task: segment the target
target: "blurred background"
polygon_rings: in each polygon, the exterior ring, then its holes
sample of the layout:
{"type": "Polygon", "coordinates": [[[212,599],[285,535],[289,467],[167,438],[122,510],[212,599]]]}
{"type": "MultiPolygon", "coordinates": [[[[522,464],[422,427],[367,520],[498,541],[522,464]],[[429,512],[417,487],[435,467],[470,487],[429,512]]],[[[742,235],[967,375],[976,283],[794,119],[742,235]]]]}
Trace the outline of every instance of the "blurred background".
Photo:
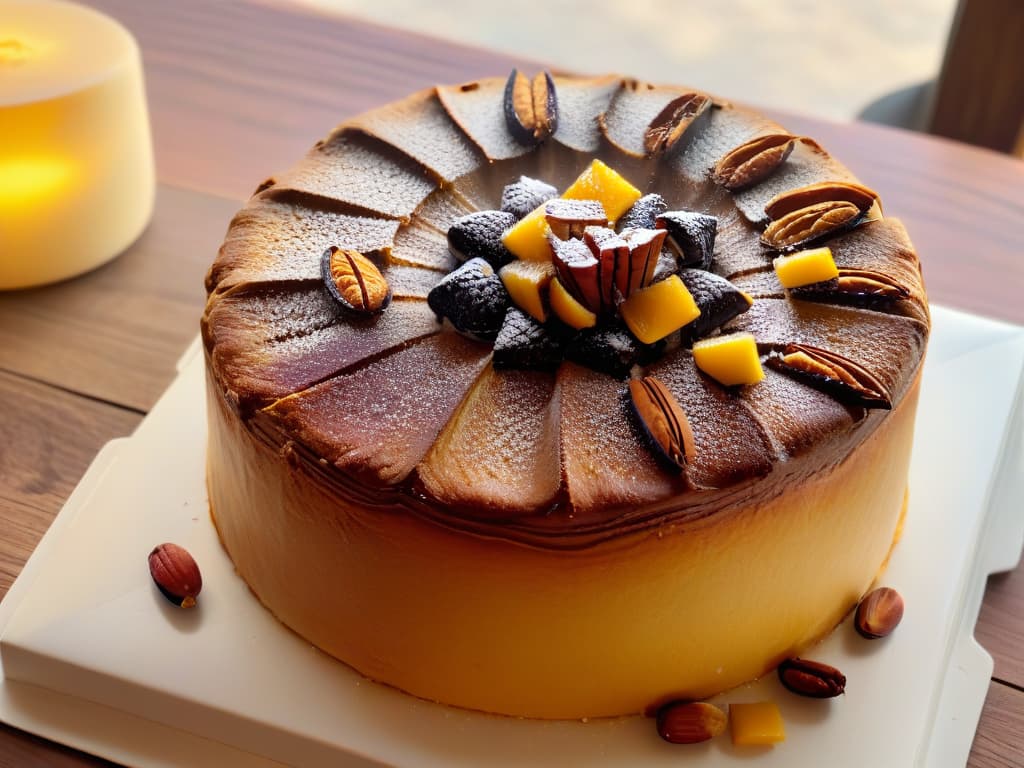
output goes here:
{"type": "Polygon", "coordinates": [[[441,4],[412,0],[298,0],[321,10],[338,12],[467,44],[505,51],[580,73],[619,71],[647,80],[691,84],[732,100],[839,120],[862,119],[937,133],[1006,152],[1021,153],[1020,121],[1024,91],[1024,0],[858,0],[854,2],[810,0],[631,0],[624,2],[557,0],[491,3],[480,0],[447,0],[441,4]],[[963,58],[952,61],[946,83],[953,87],[951,96],[937,90],[947,51],[963,58]],[[998,89],[979,69],[984,66],[1004,70],[998,89]],[[991,103],[998,96],[1010,105],[991,103]]]}

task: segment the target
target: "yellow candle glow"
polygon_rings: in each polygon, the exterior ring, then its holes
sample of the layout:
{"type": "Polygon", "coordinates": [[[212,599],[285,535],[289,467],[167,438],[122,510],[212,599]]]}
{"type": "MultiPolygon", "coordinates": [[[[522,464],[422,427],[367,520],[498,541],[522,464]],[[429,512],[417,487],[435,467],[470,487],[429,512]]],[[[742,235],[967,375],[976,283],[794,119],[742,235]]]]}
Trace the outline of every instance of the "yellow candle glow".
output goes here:
{"type": "Polygon", "coordinates": [[[140,56],[135,40],[120,24],[91,9],[58,0],[0,0],[0,289],[21,288],[55,281],[85,272],[116,256],[139,236],[153,212],[155,178],[140,56]]]}

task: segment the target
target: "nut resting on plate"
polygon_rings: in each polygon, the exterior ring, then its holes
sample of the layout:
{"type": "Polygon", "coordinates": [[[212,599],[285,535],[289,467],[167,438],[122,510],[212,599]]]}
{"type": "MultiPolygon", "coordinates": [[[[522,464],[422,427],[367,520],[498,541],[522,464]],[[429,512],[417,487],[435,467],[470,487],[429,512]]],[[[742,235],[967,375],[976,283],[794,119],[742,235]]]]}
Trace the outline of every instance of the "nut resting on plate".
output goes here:
{"type": "Polygon", "coordinates": [[[657,730],[662,739],[673,744],[689,744],[707,741],[723,733],[727,723],[726,714],[719,708],[706,702],[695,702],[675,701],[665,705],[657,712],[657,730]]]}
{"type": "Polygon", "coordinates": [[[869,593],[861,602],[856,610],[854,625],[858,633],[869,639],[878,639],[889,635],[902,620],[904,609],[904,603],[900,594],[894,589],[887,587],[880,587],[869,593]]]}
{"type": "Polygon", "coordinates": [[[837,668],[818,662],[793,657],[782,662],[777,670],[780,681],[790,691],[799,695],[812,698],[831,698],[845,693],[846,677],[837,668]]]}
{"type": "Polygon", "coordinates": [[[154,548],[148,556],[149,570],[154,582],[163,595],[171,602],[183,608],[190,608],[196,606],[196,599],[202,588],[202,578],[197,564],[189,552],[179,545],[172,543],[163,543],[154,548]]]}

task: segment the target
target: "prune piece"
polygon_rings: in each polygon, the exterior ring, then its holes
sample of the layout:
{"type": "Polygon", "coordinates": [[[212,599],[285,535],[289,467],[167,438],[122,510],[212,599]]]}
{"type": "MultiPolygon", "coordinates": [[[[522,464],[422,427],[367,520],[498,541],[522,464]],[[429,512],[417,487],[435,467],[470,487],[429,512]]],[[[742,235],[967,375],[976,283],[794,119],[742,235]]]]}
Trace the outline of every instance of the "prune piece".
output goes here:
{"type": "Polygon", "coordinates": [[[685,211],[670,211],[657,216],[656,227],[667,230],[666,246],[678,257],[681,266],[694,266],[705,270],[710,269],[712,260],[717,227],[717,218],[700,213],[685,211]]]}
{"type": "Polygon", "coordinates": [[[517,220],[522,218],[535,209],[557,196],[558,192],[555,187],[542,181],[525,176],[521,176],[518,182],[507,185],[502,191],[501,204],[501,211],[512,214],[517,220]]]}
{"type": "Polygon", "coordinates": [[[502,241],[502,234],[515,224],[515,217],[511,214],[500,211],[478,211],[457,219],[450,227],[447,234],[449,247],[453,255],[461,261],[480,257],[497,269],[515,258],[502,241]]]}
{"type": "Polygon", "coordinates": [[[631,208],[619,219],[618,224],[619,231],[629,228],[640,228],[649,229],[654,228],[658,217],[667,211],[667,204],[662,196],[656,193],[652,193],[643,196],[633,204],[631,208]]]}
{"type": "Polygon", "coordinates": [[[700,269],[684,268],[679,271],[679,275],[701,312],[700,316],[682,328],[682,338],[684,343],[690,343],[707,335],[712,331],[749,309],[752,303],[748,296],[723,277],[700,269]]]}
{"type": "Polygon", "coordinates": [[[552,370],[557,367],[562,357],[561,343],[557,335],[544,325],[515,307],[509,307],[494,344],[493,353],[493,365],[499,369],[523,369],[552,370]]]}
{"type": "Polygon", "coordinates": [[[430,308],[441,318],[447,318],[458,331],[473,338],[490,341],[496,338],[510,304],[509,296],[500,278],[483,258],[474,258],[444,277],[429,293],[427,299],[430,308]]]}

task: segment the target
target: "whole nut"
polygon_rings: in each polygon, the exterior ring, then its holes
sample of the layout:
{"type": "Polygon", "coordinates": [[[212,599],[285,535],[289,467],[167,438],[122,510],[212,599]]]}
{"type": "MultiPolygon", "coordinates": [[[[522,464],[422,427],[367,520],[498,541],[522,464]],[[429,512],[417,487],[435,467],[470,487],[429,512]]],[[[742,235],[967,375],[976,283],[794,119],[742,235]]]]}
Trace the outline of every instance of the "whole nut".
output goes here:
{"type": "Polygon", "coordinates": [[[839,695],[845,692],[846,677],[836,668],[819,662],[793,657],[781,663],[778,668],[778,674],[782,685],[793,693],[812,698],[831,698],[839,695]]]}
{"type": "Polygon", "coordinates": [[[727,720],[725,712],[716,706],[703,702],[673,701],[662,707],[657,713],[657,730],[662,739],[671,743],[682,744],[697,743],[709,740],[725,731],[727,720]]]}
{"type": "Polygon", "coordinates": [[[870,592],[860,603],[856,612],[854,625],[859,634],[868,639],[877,639],[889,635],[901,621],[904,611],[904,603],[900,594],[894,589],[887,587],[881,587],[870,592]]]}
{"type": "Polygon", "coordinates": [[[374,263],[358,251],[331,246],[324,251],[321,258],[321,271],[328,293],[347,311],[354,314],[366,315],[382,311],[391,301],[392,293],[387,281],[374,263]]]}
{"type": "Polygon", "coordinates": [[[148,562],[151,575],[156,585],[164,596],[173,603],[183,608],[189,608],[196,605],[196,599],[202,588],[202,578],[197,564],[189,552],[178,545],[171,543],[163,543],[154,548],[149,554],[148,562]]]}

